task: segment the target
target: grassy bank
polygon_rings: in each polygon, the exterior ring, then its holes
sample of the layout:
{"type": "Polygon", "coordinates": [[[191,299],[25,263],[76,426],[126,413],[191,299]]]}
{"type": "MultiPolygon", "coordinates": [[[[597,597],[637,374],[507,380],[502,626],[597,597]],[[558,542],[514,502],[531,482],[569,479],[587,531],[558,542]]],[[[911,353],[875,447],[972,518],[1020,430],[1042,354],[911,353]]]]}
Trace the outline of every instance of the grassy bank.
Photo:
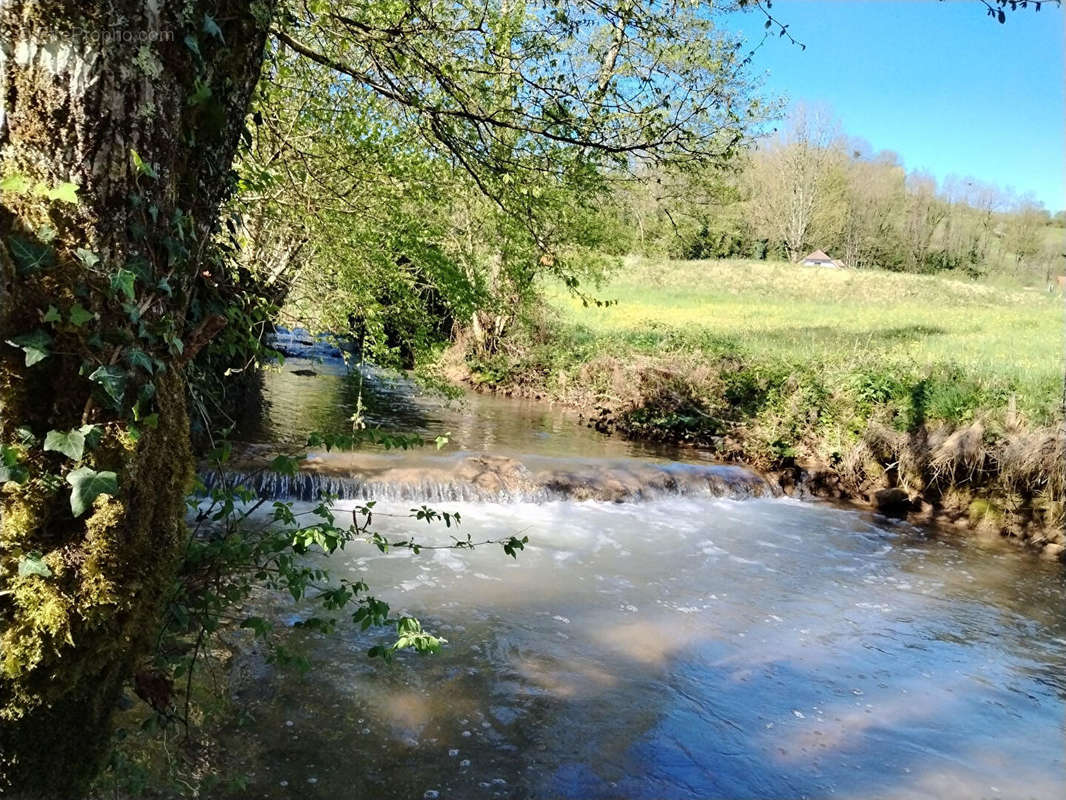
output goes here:
{"type": "Polygon", "coordinates": [[[817,493],[899,505],[1033,540],[1055,555],[1063,543],[1066,446],[1060,424],[1063,371],[1063,300],[1039,291],[1002,288],[932,276],[808,268],[764,262],[630,262],[596,295],[612,304],[587,308],[560,287],[546,286],[547,308],[524,320],[491,353],[461,342],[451,364],[472,384],[500,391],[549,397],[582,408],[598,427],[632,436],[694,443],[783,476],[783,482],[800,481],[817,493]]]}

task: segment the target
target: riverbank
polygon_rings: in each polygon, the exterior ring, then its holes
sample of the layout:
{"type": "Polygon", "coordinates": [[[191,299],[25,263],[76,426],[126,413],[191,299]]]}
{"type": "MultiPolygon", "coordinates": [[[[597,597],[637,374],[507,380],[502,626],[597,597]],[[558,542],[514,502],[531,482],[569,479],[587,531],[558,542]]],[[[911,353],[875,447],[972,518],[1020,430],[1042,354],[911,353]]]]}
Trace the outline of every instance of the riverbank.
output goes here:
{"type": "Polygon", "coordinates": [[[697,445],[724,461],[746,463],[776,478],[787,493],[855,502],[924,523],[946,524],[988,535],[1005,535],[1059,559],[1066,553],[1066,434],[1059,412],[1062,392],[1062,300],[1040,294],[933,277],[884,273],[806,269],[790,265],[741,262],[627,262],[622,274],[596,294],[611,304],[588,309],[556,287],[547,287],[548,308],[518,324],[490,350],[461,338],[440,363],[445,376],[483,391],[553,400],[578,409],[595,429],[629,438],[697,445]]]}

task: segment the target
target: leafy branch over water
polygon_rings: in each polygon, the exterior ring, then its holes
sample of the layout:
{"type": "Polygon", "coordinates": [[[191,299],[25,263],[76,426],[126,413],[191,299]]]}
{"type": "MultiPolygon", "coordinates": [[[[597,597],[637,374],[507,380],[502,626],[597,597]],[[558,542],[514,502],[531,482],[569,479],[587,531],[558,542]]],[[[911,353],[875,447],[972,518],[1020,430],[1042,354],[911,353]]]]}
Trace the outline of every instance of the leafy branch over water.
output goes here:
{"type": "MultiPolygon", "coordinates": [[[[208,464],[189,500],[190,526],[181,569],[168,601],[152,662],[138,673],[137,692],[157,713],[151,724],[176,723],[188,731],[194,691],[194,672],[207,651],[210,638],[224,628],[246,628],[268,644],[271,662],[304,670],[310,667],[306,658],[290,649],[276,633],[274,622],[264,616],[243,614],[245,604],[260,591],[283,593],[315,607],[316,614],[295,624],[302,629],[332,634],[345,621],[364,631],[374,628],[393,630],[384,641],[369,648],[366,655],[389,663],[398,652],[437,653],[446,640],[424,629],[418,618],[394,614],[389,604],[373,596],[366,581],[335,578],[314,557],[332,555],[352,544],[370,544],[379,551],[468,550],[495,544],[514,559],[530,539],[514,535],[477,541],[470,536],[452,535],[448,544],[421,543],[413,535],[394,539],[372,529],[375,514],[458,528],[462,522],[459,512],[438,510],[422,504],[405,515],[378,512],[372,500],[351,510],[351,524],[341,524],[331,505],[336,498],[325,494],[312,509],[298,511],[292,502],[266,500],[246,485],[248,478],[227,472],[233,448],[226,442],[208,454],[208,464]],[[184,681],[180,711],[174,683],[184,681]],[[211,475],[209,489],[204,473],[211,475]]],[[[351,434],[309,437],[309,446],[350,447],[370,441],[387,448],[411,448],[425,443],[419,437],[387,434],[374,430],[358,430],[351,434]]],[[[266,468],[293,477],[303,457],[285,453],[274,458],[266,468]]]]}

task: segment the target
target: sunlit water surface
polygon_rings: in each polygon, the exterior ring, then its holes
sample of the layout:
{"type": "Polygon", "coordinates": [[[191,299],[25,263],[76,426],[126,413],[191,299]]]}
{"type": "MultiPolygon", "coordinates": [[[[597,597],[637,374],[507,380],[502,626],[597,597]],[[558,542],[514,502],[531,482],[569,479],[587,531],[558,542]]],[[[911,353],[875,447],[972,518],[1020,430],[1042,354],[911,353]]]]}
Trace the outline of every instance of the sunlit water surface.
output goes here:
{"type": "MultiPolygon", "coordinates": [[[[469,552],[382,553],[358,545],[330,560],[335,573],[366,581],[399,612],[412,614],[449,640],[440,655],[401,655],[391,667],[368,661],[364,651],[381,639],[343,627],[332,636],[296,632],[314,667],[305,677],[265,670],[241,689],[245,716],[223,743],[250,778],[242,798],[711,798],[821,797],[868,798],[1061,798],[1065,796],[1066,584],[1061,569],[1007,547],[917,529],[868,514],[787,500],[662,499],[645,503],[556,502],[543,504],[450,503],[440,508],[462,512],[462,533],[478,538],[529,535],[531,545],[513,561],[495,547],[469,552]]],[[[667,451],[640,452],[587,431],[570,417],[544,407],[493,400],[495,411],[457,431],[465,449],[496,448],[553,455],[671,457],[667,451]]],[[[330,405],[351,381],[303,379],[332,393],[317,421],[279,401],[278,379],[263,430],[283,431],[339,418],[330,405]]],[[[399,537],[415,532],[423,543],[448,542],[449,530],[406,520],[409,504],[381,507],[376,529],[399,537]]],[[[463,410],[436,411],[423,399],[406,421],[428,434],[457,429],[463,410]]],[[[266,598],[274,614],[291,624],[310,611],[266,598]]]]}

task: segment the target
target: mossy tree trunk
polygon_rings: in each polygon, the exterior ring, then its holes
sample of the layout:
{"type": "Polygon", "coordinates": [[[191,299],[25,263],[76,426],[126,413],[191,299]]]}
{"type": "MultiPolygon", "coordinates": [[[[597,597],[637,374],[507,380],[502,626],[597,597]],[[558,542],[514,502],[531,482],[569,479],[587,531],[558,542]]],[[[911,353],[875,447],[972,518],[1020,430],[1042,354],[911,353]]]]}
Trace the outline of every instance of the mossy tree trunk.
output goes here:
{"type": "Polygon", "coordinates": [[[231,165],[259,70],[273,3],[269,0],[10,0],[0,5],[0,219],[0,478],[0,771],[0,795],[77,798],[107,751],[110,715],[123,683],[146,651],[184,539],[182,519],[192,468],[182,366],[204,330],[196,301],[198,281],[209,279],[218,209],[231,184],[231,165]],[[73,488],[88,502],[79,513],[73,488]]]}

